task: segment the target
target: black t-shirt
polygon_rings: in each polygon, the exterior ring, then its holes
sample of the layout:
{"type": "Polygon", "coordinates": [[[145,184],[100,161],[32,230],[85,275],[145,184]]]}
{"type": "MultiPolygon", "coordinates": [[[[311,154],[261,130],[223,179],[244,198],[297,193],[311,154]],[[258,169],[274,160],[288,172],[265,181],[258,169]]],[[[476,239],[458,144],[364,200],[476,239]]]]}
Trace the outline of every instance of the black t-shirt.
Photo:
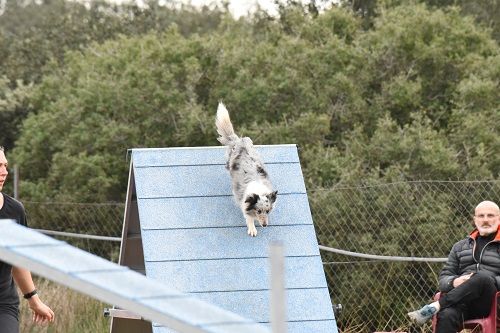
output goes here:
{"type": "MultiPolygon", "coordinates": [[[[2,309],[9,310],[16,309],[16,313],[19,303],[19,299],[16,287],[12,275],[12,266],[4,262],[0,261],[0,310],[2,309]]],[[[18,201],[13,198],[2,193],[4,199],[4,203],[0,210],[0,219],[12,219],[22,225],[27,226],[27,221],[24,206],[18,201]]],[[[1,231],[1,223],[0,225],[0,233],[1,231]]]]}
{"type": "Polygon", "coordinates": [[[487,236],[478,236],[476,240],[476,244],[473,255],[476,262],[479,262],[480,260],[481,253],[486,244],[490,242],[496,237],[496,232],[495,234],[491,234],[487,236]]]}

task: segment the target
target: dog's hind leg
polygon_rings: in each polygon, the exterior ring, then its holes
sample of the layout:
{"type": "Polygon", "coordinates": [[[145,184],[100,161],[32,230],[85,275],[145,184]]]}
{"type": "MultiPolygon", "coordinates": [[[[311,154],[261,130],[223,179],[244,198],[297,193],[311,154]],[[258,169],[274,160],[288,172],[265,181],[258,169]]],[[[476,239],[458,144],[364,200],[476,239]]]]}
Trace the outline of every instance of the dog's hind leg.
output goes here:
{"type": "Polygon", "coordinates": [[[245,215],[246,222],[247,226],[247,234],[253,237],[257,236],[257,230],[254,223],[254,218],[253,218],[249,216],[245,215]]]}

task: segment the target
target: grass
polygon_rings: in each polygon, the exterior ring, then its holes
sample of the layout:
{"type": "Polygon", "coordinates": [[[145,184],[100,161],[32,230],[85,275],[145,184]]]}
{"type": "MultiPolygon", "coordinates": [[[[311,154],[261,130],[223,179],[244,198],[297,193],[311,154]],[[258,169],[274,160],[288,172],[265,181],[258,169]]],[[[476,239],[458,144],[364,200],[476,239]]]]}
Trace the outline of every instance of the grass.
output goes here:
{"type": "Polygon", "coordinates": [[[25,333],[108,333],[111,319],[103,317],[103,311],[108,305],[82,294],[60,285],[56,284],[45,279],[35,278],[35,283],[39,292],[40,297],[44,303],[50,306],[55,313],[55,321],[47,326],[41,326],[37,325],[32,322],[32,313],[28,306],[27,302],[21,298],[20,321],[20,332],[25,333]]]}
{"type": "MultiPolygon", "coordinates": [[[[109,333],[111,319],[103,316],[103,309],[111,306],[85,295],[45,279],[35,277],[34,279],[42,301],[51,307],[55,313],[55,322],[47,326],[38,326],[32,322],[32,312],[28,307],[26,302],[21,296],[20,323],[20,333],[109,333]]],[[[345,314],[343,317],[342,324],[339,328],[339,333],[365,333],[370,332],[367,326],[359,323],[345,314]]],[[[397,332],[425,333],[430,331],[430,324],[420,327],[401,327],[390,331],[397,332]]]]}

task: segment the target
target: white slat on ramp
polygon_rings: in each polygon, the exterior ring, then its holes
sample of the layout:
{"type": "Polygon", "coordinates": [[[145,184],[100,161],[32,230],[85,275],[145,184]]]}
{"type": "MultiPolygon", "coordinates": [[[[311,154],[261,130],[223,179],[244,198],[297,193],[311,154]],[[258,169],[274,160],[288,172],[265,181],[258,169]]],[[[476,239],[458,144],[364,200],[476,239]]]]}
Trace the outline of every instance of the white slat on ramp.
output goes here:
{"type": "Polygon", "coordinates": [[[123,266],[118,265],[27,228],[19,225],[10,220],[0,220],[0,260],[16,266],[23,267],[34,273],[100,300],[121,307],[145,318],[180,332],[193,333],[203,332],[222,333],[236,332],[243,333],[270,333],[269,329],[233,313],[222,309],[194,297],[169,288],[158,282],[150,279],[123,266]]]}

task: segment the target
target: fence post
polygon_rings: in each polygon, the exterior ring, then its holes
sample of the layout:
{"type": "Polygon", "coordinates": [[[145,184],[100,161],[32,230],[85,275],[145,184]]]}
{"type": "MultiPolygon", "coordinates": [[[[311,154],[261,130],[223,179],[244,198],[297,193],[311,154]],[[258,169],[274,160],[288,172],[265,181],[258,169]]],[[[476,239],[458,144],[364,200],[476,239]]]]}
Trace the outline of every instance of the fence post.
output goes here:
{"type": "Polygon", "coordinates": [[[19,169],[17,164],[15,164],[13,168],[14,176],[14,181],[13,185],[14,197],[16,200],[19,200],[19,169]]]}
{"type": "Polygon", "coordinates": [[[270,264],[271,268],[270,281],[271,288],[270,307],[271,327],[273,333],[287,333],[286,316],[286,306],[285,283],[285,278],[284,251],[282,243],[272,243],[270,247],[270,264]]]}

